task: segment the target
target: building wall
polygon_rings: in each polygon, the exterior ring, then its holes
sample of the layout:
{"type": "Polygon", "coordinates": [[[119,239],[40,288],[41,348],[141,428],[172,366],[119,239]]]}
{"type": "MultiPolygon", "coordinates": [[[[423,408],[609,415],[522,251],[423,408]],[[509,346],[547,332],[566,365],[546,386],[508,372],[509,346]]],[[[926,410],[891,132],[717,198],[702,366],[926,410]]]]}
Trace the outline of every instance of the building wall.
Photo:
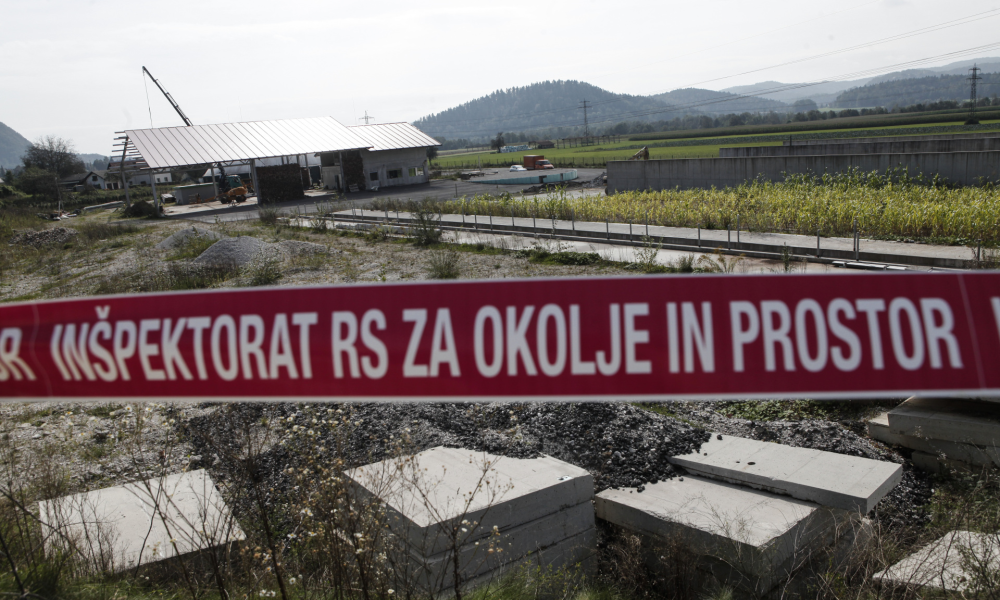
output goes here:
{"type": "Polygon", "coordinates": [[[377,186],[382,187],[423,183],[429,182],[429,164],[426,153],[426,147],[395,150],[371,151],[361,153],[364,165],[367,186],[376,185],[376,181],[372,179],[372,173],[377,173],[377,186]],[[399,177],[388,177],[392,171],[399,171],[399,177]],[[411,176],[411,169],[416,169],[416,173],[411,176]]]}
{"type": "Polygon", "coordinates": [[[608,180],[608,193],[632,190],[651,190],[734,187],[759,177],[771,181],[783,181],[786,174],[816,174],[845,172],[849,169],[859,169],[864,172],[883,171],[899,167],[907,168],[911,177],[921,173],[930,178],[937,174],[954,183],[965,185],[975,185],[981,178],[1000,179],[1000,151],[983,152],[915,153],[850,155],[724,158],[635,161],[610,161],[607,166],[608,180]]]}

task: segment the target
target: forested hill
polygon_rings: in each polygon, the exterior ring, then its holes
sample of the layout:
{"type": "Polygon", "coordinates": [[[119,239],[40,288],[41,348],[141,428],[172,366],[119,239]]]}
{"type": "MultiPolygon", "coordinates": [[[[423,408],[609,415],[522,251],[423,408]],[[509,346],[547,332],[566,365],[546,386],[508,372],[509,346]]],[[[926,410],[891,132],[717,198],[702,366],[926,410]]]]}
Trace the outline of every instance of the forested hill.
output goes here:
{"type": "Polygon", "coordinates": [[[522,131],[555,127],[573,128],[583,125],[583,110],[576,108],[586,99],[591,106],[587,111],[588,120],[599,128],[625,120],[659,120],[679,116],[679,113],[661,112],[669,109],[664,103],[650,97],[616,94],[586,83],[577,81],[546,81],[527,86],[500,90],[441,112],[421,118],[412,124],[432,136],[452,138],[476,138],[495,136],[497,132],[522,131]],[[645,111],[657,114],[644,115],[645,111]]]}
{"type": "MultiPolygon", "coordinates": [[[[905,106],[921,103],[928,103],[943,100],[968,100],[970,93],[970,86],[966,75],[943,75],[917,78],[892,80],[850,89],[843,92],[838,96],[834,104],[834,108],[856,108],[882,106],[890,108],[894,106],[905,106]]],[[[981,75],[982,79],[978,83],[978,97],[993,96],[1000,93],[1000,73],[986,73],[981,75]]]]}
{"type": "Polygon", "coordinates": [[[760,97],[752,97],[742,96],[726,92],[694,88],[684,88],[657,95],[651,97],[668,105],[677,107],[684,112],[696,111],[717,114],[738,114],[746,112],[754,113],[774,111],[779,112],[787,111],[791,106],[783,102],[760,97]]]}
{"type": "Polygon", "coordinates": [[[21,157],[30,145],[30,142],[11,128],[0,122],[0,164],[5,168],[12,168],[20,163],[21,157]]]}

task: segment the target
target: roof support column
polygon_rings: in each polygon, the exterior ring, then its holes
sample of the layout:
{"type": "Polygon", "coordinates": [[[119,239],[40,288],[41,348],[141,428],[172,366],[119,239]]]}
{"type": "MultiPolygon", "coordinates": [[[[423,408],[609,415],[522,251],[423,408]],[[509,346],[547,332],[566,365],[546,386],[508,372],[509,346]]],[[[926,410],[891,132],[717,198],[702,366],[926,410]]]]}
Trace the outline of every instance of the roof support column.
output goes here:
{"type": "Polygon", "coordinates": [[[217,198],[219,194],[218,183],[216,177],[215,165],[213,162],[211,165],[211,174],[213,185],[214,198],[217,198]]]}
{"type": "Polygon", "coordinates": [[[259,186],[257,172],[256,163],[256,159],[250,159],[251,180],[254,188],[254,192],[257,198],[258,205],[262,205],[262,200],[259,186]]]}
{"type": "Polygon", "coordinates": [[[157,192],[156,183],[156,174],[151,169],[149,173],[151,189],[153,197],[153,201],[154,211],[157,216],[161,215],[160,214],[160,200],[159,196],[157,192]]]}
{"type": "Polygon", "coordinates": [[[338,159],[340,171],[340,178],[341,192],[346,195],[349,190],[345,177],[345,172],[343,160],[343,155],[342,151],[338,151],[338,159]]]}

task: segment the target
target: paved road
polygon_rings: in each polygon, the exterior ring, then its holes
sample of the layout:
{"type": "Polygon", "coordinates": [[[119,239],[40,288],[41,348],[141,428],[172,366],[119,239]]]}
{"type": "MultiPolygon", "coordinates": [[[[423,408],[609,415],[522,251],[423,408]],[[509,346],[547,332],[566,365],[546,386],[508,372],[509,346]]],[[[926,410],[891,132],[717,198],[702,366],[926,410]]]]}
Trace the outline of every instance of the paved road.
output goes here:
{"type": "MultiPolygon", "coordinates": [[[[469,197],[489,192],[520,192],[526,185],[490,185],[466,181],[434,180],[429,183],[380,189],[376,192],[349,193],[338,200],[333,207],[340,209],[365,206],[374,199],[389,198],[409,200],[436,199],[448,199],[465,196],[469,197]]],[[[216,203],[168,208],[168,217],[205,222],[251,220],[258,218],[258,208],[254,198],[240,205],[226,206],[216,203]]],[[[317,213],[317,204],[332,202],[333,197],[330,193],[310,191],[305,199],[277,204],[280,211],[285,214],[299,213],[304,214],[317,213]]],[[[577,169],[579,180],[590,180],[603,173],[604,169],[577,169]]],[[[603,193],[603,188],[587,189],[588,193],[603,193]]]]}

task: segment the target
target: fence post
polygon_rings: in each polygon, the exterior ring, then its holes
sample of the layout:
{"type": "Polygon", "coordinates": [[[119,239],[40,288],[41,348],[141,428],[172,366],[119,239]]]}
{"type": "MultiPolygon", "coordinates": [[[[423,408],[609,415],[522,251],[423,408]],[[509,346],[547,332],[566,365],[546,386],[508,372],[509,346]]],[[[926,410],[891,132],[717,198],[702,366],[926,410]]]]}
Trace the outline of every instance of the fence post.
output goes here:
{"type": "Polygon", "coordinates": [[[649,233],[648,226],[649,228],[648,219],[648,209],[645,213],[645,234],[648,239],[649,235],[649,233]]]}
{"type": "Polygon", "coordinates": [[[699,223],[697,230],[697,247],[701,248],[701,236],[700,229],[701,231],[700,224],[699,223]]]}
{"type": "Polygon", "coordinates": [[[533,211],[532,215],[533,227],[533,233],[535,238],[537,239],[537,228],[536,221],[537,211],[533,211]]]}
{"type": "Polygon", "coordinates": [[[857,218],[853,218],[853,234],[855,261],[859,261],[859,256],[860,252],[859,245],[860,247],[859,238],[858,225],[857,218]]]}
{"type": "Polygon", "coordinates": [[[731,225],[727,225],[727,250],[731,250],[731,225]]]}
{"type": "Polygon", "coordinates": [[[610,240],[609,217],[606,217],[606,229],[607,239],[610,240]]]}
{"type": "Polygon", "coordinates": [[[511,213],[512,223],[512,231],[517,229],[516,228],[515,219],[513,205],[511,205],[510,209],[511,213]]]}
{"type": "Polygon", "coordinates": [[[571,208],[571,229],[575,234],[575,210],[571,208]]]}
{"type": "Polygon", "coordinates": [[[737,244],[739,248],[740,246],[740,216],[738,213],[737,218],[737,244]]]}
{"type": "Polygon", "coordinates": [[[816,237],[817,241],[816,254],[817,258],[820,258],[821,254],[821,247],[820,228],[821,227],[817,226],[817,230],[816,237]]]}
{"type": "Polygon", "coordinates": [[[633,240],[632,227],[632,223],[631,219],[628,220],[629,226],[629,241],[632,242],[633,240]]]}

